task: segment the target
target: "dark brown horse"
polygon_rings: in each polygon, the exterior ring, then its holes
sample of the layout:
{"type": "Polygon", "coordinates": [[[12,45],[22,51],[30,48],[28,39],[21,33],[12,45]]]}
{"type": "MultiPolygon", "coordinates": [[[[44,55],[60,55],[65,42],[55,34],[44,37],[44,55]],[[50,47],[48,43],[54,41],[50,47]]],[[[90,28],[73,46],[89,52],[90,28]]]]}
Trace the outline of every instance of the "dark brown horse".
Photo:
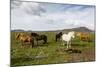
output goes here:
{"type": "Polygon", "coordinates": [[[63,32],[58,32],[60,33],[56,34],[56,42],[61,39],[62,33],[63,32]]]}
{"type": "Polygon", "coordinates": [[[40,40],[43,40],[44,41],[43,44],[47,43],[47,36],[45,35],[40,35],[36,33],[31,33],[31,36],[34,37],[37,42],[37,46],[38,44],[39,39],[40,40]]]}

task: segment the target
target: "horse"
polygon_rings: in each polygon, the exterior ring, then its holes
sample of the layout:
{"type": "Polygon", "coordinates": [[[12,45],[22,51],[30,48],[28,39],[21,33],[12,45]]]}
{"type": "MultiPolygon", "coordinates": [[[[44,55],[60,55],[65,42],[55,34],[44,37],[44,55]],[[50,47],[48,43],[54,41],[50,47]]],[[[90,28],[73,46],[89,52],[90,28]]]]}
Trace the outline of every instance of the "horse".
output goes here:
{"type": "Polygon", "coordinates": [[[62,35],[62,32],[61,32],[57,34],[56,35],[56,39],[55,39],[57,43],[58,39],[60,40],[62,35]]]}
{"type": "Polygon", "coordinates": [[[37,46],[38,44],[39,39],[40,40],[43,40],[44,41],[43,44],[47,43],[47,36],[45,35],[40,35],[36,33],[31,33],[31,36],[34,37],[37,42],[37,46]]]}
{"type": "Polygon", "coordinates": [[[76,32],[76,36],[78,36],[79,37],[81,41],[89,41],[90,39],[90,34],[89,33],[81,32],[76,32]]]}
{"type": "Polygon", "coordinates": [[[71,42],[72,38],[75,38],[75,33],[76,32],[72,31],[67,34],[62,34],[62,39],[63,45],[67,44],[67,48],[71,48],[71,42]]]}
{"type": "Polygon", "coordinates": [[[34,43],[34,38],[33,38],[30,36],[23,33],[19,33],[16,35],[16,39],[18,39],[22,42],[22,46],[24,46],[25,43],[29,43],[33,49],[34,43]]]}

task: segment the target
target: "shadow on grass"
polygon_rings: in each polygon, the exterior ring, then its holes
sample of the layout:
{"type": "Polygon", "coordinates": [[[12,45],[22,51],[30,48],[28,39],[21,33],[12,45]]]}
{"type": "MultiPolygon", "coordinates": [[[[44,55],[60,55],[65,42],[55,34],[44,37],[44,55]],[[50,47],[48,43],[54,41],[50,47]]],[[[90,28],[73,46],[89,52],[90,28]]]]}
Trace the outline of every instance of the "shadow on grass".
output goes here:
{"type": "Polygon", "coordinates": [[[83,52],[81,50],[73,48],[69,49],[61,48],[56,50],[58,53],[58,51],[65,52],[70,54],[75,53],[81,54],[83,52]]]}
{"type": "Polygon", "coordinates": [[[86,44],[77,44],[73,43],[70,45],[75,46],[86,46],[86,44]]]}

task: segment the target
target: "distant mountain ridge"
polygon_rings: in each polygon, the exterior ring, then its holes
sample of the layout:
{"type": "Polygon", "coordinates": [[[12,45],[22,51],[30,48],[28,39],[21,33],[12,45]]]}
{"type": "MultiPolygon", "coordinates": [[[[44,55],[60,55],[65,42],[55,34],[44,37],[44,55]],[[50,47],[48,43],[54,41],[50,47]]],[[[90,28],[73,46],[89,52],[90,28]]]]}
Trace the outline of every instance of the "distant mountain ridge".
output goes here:
{"type": "Polygon", "coordinates": [[[53,32],[66,31],[70,31],[83,32],[94,32],[94,31],[89,29],[85,27],[79,27],[75,28],[67,29],[60,30],[56,30],[44,31],[38,31],[26,30],[28,31],[20,29],[12,30],[10,31],[15,32],[53,32]]]}
{"type": "Polygon", "coordinates": [[[77,27],[77,28],[65,29],[63,30],[66,31],[71,31],[82,32],[94,32],[94,31],[89,29],[85,27],[77,27]]]}
{"type": "Polygon", "coordinates": [[[26,31],[21,29],[18,29],[14,30],[10,30],[13,32],[22,32],[26,31]]]}

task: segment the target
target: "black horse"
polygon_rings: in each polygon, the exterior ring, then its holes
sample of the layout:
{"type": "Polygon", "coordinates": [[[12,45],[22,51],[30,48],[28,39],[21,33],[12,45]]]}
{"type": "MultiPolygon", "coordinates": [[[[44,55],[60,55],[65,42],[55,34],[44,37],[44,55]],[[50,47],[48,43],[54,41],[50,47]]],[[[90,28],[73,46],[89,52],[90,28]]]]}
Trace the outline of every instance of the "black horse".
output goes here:
{"type": "Polygon", "coordinates": [[[39,39],[40,40],[43,40],[44,41],[43,44],[47,43],[47,36],[45,35],[40,35],[36,33],[31,33],[31,36],[34,37],[37,42],[37,46],[38,44],[39,39]]]}
{"type": "Polygon", "coordinates": [[[62,35],[62,32],[61,32],[57,34],[56,35],[56,42],[57,42],[59,38],[59,41],[62,35]]]}

